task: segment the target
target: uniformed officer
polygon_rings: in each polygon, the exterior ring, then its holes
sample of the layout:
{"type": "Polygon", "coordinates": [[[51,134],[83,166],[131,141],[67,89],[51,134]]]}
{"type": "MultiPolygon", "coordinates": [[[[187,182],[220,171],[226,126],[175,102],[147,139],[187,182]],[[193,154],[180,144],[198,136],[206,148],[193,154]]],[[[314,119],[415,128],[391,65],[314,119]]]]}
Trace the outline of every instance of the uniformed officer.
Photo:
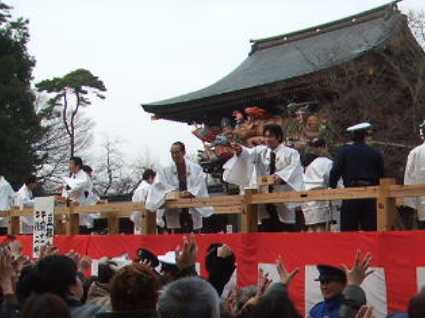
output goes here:
{"type": "Polygon", "coordinates": [[[317,304],[310,310],[309,317],[314,318],[335,318],[339,317],[339,310],[344,301],[343,291],[347,283],[347,278],[345,273],[342,269],[329,265],[322,264],[317,266],[319,273],[319,277],[315,280],[320,282],[320,286],[321,292],[325,300],[317,304]]]}
{"type": "MultiPolygon", "coordinates": [[[[362,123],[348,128],[347,131],[351,133],[352,143],[344,145],[337,153],[330,175],[330,188],[336,188],[339,179],[342,178],[345,187],[361,187],[378,185],[380,180],[384,174],[384,167],[383,158],[381,154],[366,143],[371,124],[367,123],[362,123]]],[[[376,231],[377,223],[376,199],[362,199],[360,200],[345,200],[342,205],[341,212],[341,231],[354,231],[358,230],[371,231],[376,231]]]]}

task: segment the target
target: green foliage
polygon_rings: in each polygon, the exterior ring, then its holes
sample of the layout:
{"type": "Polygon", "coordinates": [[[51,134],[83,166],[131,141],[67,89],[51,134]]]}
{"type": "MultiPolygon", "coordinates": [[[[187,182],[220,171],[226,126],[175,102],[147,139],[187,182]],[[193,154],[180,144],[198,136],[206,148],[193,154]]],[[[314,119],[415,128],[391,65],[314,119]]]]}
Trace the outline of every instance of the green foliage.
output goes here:
{"type": "Polygon", "coordinates": [[[61,108],[63,121],[66,130],[69,137],[70,156],[74,156],[76,138],[75,133],[75,119],[80,107],[87,106],[91,104],[90,96],[93,95],[103,100],[106,97],[101,93],[106,92],[106,88],[103,82],[98,77],[93,75],[90,71],[83,69],[78,69],[71,72],[62,77],[55,77],[51,79],[44,80],[36,84],[37,91],[47,93],[52,96],[48,102],[51,109],[61,108]],[[72,108],[70,96],[75,97],[75,104],[72,108]]]}
{"type": "Polygon", "coordinates": [[[28,21],[21,18],[12,21],[9,12],[11,8],[0,1],[0,172],[16,187],[30,174],[34,173],[42,161],[33,145],[40,140],[43,130],[34,109],[34,95],[31,90],[30,83],[32,76],[32,70],[35,64],[34,58],[29,55],[26,46],[29,40],[28,21]]]}
{"type": "Polygon", "coordinates": [[[80,97],[80,106],[85,106],[91,104],[90,100],[86,97],[91,92],[101,99],[106,98],[100,93],[106,91],[105,85],[98,77],[93,75],[90,71],[83,69],[78,69],[67,74],[63,78],[55,77],[52,79],[39,82],[36,86],[39,91],[42,91],[55,94],[54,100],[57,102],[67,93],[67,90],[71,90],[74,94],[78,94],[80,97]]]}

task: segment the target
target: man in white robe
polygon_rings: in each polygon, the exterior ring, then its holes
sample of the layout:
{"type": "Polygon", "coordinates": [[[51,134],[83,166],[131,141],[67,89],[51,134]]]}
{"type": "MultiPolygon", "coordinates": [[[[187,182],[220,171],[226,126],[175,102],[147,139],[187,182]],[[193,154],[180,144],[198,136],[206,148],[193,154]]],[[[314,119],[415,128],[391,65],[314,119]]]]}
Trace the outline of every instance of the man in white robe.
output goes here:
{"type": "MultiPolygon", "coordinates": [[[[93,185],[93,169],[87,165],[83,165],[82,169],[87,175],[89,179],[89,184],[88,188],[84,193],[84,200],[80,201],[80,205],[85,206],[93,206],[97,204],[101,201],[98,195],[95,193],[93,185]]],[[[101,217],[101,213],[83,213],[79,215],[80,233],[86,234],[91,233],[94,227],[94,220],[101,217]]]]}
{"type": "MultiPolygon", "coordinates": [[[[235,156],[228,160],[223,167],[224,171],[223,179],[227,182],[238,185],[242,188],[258,188],[258,177],[270,175],[274,176],[275,184],[269,187],[269,191],[277,192],[292,191],[304,191],[303,171],[298,151],[284,145],[283,140],[283,132],[281,126],[274,124],[264,126],[264,138],[266,145],[260,145],[253,148],[246,148],[239,145],[233,145],[235,152],[235,156]]],[[[258,206],[258,215],[260,227],[260,231],[292,231],[295,229],[296,217],[295,209],[301,204],[293,203],[286,204],[270,204],[258,206]]]]}
{"type": "MultiPolygon", "coordinates": [[[[36,188],[38,184],[35,176],[30,176],[16,194],[15,204],[19,209],[28,208],[34,208],[34,202],[33,195],[32,191],[36,188]]],[[[20,216],[20,230],[22,234],[28,234],[32,233],[33,227],[33,216],[20,216]]]]}
{"type": "MultiPolygon", "coordinates": [[[[155,172],[151,169],[146,169],[143,174],[142,181],[134,192],[132,198],[132,202],[137,203],[145,203],[155,178],[155,172]]],[[[141,225],[142,217],[142,213],[139,211],[135,211],[131,214],[130,219],[134,224],[134,234],[142,234],[142,223],[141,225]]],[[[162,218],[159,223],[163,228],[162,218]]]]}
{"type": "MultiPolygon", "coordinates": [[[[15,197],[15,193],[13,189],[9,183],[4,177],[5,176],[0,175],[0,211],[7,211],[13,208],[15,197]]],[[[9,218],[7,217],[0,217],[0,234],[7,234],[7,229],[9,225],[9,218]]]]}
{"type": "MultiPolygon", "coordinates": [[[[334,162],[324,155],[327,153],[326,144],[324,140],[320,138],[315,138],[309,145],[317,157],[305,167],[304,177],[305,191],[315,190],[326,189],[329,187],[329,176],[334,162]]],[[[326,225],[330,223],[333,219],[331,207],[329,201],[310,201],[302,204],[302,208],[306,225],[309,232],[322,232],[326,230],[326,225]]]]}
{"type": "Polygon", "coordinates": [[[161,209],[165,203],[167,194],[174,191],[179,191],[185,198],[208,197],[207,182],[207,176],[199,165],[185,158],[186,153],[184,144],[180,142],[175,142],[171,148],[171,155],[173,163],[163,169],[159,170],[147,198],[145,206],[149,211],[157,211],[159,220],[165,214],[165,225],[167,229],[176,232],[184,232],[200,231],[203,225],[202,218],[211,216],[215,211],[210,207],[182,209],[161,209]]]}
{"type": "Polygon", "coordinates": [[[80,206],[86,206],[90,204],[87,199],[92,188],[92,184],[90,178],[87,173],[83,169],[83,163],[81,157],[71,157],[69,162],[69,166],[70,176],[63,178],[64,184],[64,188],[62,194],[63,197],[72,204],[76,203],[80,206]]]}
{"type": "MultiPolygon", "coordinates": [[[[425,141],[422,144],[414,148],[409,154],[407,160],[404,179],[404,184],[406,185],[425,184],[425,141]]],[[[417,210],[418,227],[421,229],[425,229],[425,197],[416,197],[414,198],[409,198],[405,199],[404,203],[408,206],[416,210],[417,210]]],[[[424,141],[425,139],[425,120],[419,127],[421,139],[424,141]]]]}

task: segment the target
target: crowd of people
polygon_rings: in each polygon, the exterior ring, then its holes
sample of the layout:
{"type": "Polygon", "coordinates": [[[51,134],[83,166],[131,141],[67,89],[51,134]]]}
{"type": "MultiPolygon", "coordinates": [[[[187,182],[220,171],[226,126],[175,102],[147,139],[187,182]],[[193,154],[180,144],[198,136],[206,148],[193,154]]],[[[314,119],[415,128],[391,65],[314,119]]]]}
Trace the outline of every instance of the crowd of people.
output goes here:
{"type": "MultiPolygon", "coordinates": [[[[223,166],[223,181],[238,186],[242,195],[245,190],[254,188],[266,192],[280,192],[314,190],[342,187],[349,188],[379,185],[379,181],[384,175],[384,162],[382,154],[367,143],[371,125],[367,122],[347,128],[352,140],[341,147],[332,160],[325,140],[320,138],[313,139],[309,144],[309,152],[301,156],[297,150],[286,145],[282,127],[276,124],[269,124],[264,126],[263,144],[248,148],[236,143],[231,144],[234,154],[223,166]],[[266,175],[270,179],[265,187],[260,183],[266,175]]],[[[178,193],[179,198],[201,198],[208,197],[207,176],[200,165],[187,158],[185,145],[181,142],[174,142],[170,150],[172,160],[169,165],[156,171],[148,169],[144,172],[142,181],[133,194],[133,202],[143,202],[146,209],[156,213],[158,232],[182,233],[199,232],[203,229],[203,220],[215,214],[212,207],[201,207],[177,209],[166,208],[165,203],[170,193],[178,193]]],[[[372,198],[339,202],[317,201],[302,203],[284,203],[264,204],[258,206],[258,219],[259,231],[269,232],[294,231],[304,230],[318,232],[330,230],[332,224],[338,224],[332,228],[343,231],[374,231],[377,227],[376,201],[372,198]]],[[[82,206],[94,205],[102,202],[93,190],[92,169],[78,157],[71,157],[69,166],[70,174],[63,178],[62,194],[57,200],[82,206]]],[[[36,177],[30,176],[20,190],[16,194],[4,178],[0,175],[0,211],[10,209],[14,206],[23,207],[33,207],[32,190],[37,186],[36,177]]],[[[405,184],[419,184],[424,183],[425,144],[412,150],[408,158],[405,173],[405,184]]],[[[425,229],[425,204],[424,197],[406,199],[403,204],[417,211],[418,228],[425,229]]],[[[80,214],[80,233],[90,233],[93,228],[94,220],[100,217],[99,213],[80,214]]],[[[32,229],[32,217],[21,217],[21,233],[30,233],[32,229]]],[[[135,211],[130,218],[134,223],[135,234],[141,232],[141,212],[135,211]]],[[[2,217],[0,227],[7,227],[7,218],[2,217]]],[[[422,138],[425,126],[421,124],[420,129],[422,138]]]]}
{"type": "MultiPolygon", "coordinates": [[[[180,248],[158,257],[146,247],[139,248],[135,259],[126,264],[121,264],[113,259],[103,258],[97,263],[97,276],[90,276],[91,260],[86,256],[81,256],[71,251],[64,255],[54,246],[44,247],[38,259],[31,259],[22,255],[19,241],[11,240],[1,245],[0,258],[0,318],[42,318],[46,317],[67,318],[113,317],[204,318],[234,317],[243,318],[272,318],[283,317],[294,318],[303,317],[292,300],[289,291],[293,287],[291,283],[297,279],[298,269],[288,270],[282,258],[277,256],[276,265],[279,281],[272,282],[268,275],[259,269],[257,284],[240,288],[233,279],[237,266],[237,259],[231,248],[221,242],[209,245],[204,263],[208,274],[206,278],[198,276],[195,265],[198,260],[198,246],[194,235],[184,236],[180,248]]],[[[309,318],[374,318],[373,306],[367,305],[366,294],[360,286],[371,272],[370,267],[373,257],[368,253],[364,254],[358,251],[351,266],[340,267],[330,264],[321,264],[317,266],[323,301],[312,307],[308,314],[309,318]]],[[[425,289],[412,298],[406,312],[389,315],[394,318],[425,318],[425,289]]]]}

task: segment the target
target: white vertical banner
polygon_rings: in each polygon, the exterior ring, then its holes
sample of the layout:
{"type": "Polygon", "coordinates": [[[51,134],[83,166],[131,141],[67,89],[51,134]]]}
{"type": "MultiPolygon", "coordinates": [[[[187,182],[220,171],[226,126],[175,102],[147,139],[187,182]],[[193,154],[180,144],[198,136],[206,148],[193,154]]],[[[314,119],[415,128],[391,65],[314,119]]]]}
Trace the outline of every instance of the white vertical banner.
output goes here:
{"type": "Polygon", "coordinates": [[[51,197],[40,197],[34,199],[34,208],[33,215],[34,219],[33,232],[33,256],[38,258],[41,247],[47,245],[53,245],[54,231],[54,215],[55,199],[52,195],[51,197]]]}

